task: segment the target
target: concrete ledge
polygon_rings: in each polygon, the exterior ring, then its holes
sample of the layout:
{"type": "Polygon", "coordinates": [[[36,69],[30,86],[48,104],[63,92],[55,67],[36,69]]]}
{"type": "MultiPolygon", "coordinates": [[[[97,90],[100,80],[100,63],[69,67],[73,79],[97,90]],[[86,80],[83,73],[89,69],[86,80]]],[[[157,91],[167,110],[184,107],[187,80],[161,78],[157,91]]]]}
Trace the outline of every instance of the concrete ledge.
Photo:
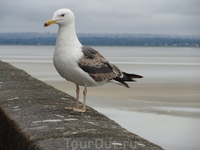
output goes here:
{"type": "Polygon", "coordinates": [[[75,106],[75,99],[69,95],[58,90],[32,77],[22,70],[16,68],[7,63],[0,61],[0,149],[5,150],[56,150],[79,149],[93,150],[98,149],[117,149],[152,150],[162,150],[161,147],[146,140],[128,131],[109,118],[101,114],[92,108],[87,106],[87,113],[79,113],[64,109],[65,106],[75,106]]]}

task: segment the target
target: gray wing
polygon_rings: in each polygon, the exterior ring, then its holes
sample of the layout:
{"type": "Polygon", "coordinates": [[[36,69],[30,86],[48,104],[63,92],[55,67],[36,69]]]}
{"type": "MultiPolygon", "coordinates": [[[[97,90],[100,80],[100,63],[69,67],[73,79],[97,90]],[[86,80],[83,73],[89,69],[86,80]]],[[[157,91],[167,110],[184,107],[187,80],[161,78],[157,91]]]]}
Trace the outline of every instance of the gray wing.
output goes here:
{"type": "Polygon", "coordinates": [[[96,82],[100,82],[113,79],[113,78],[120,77],[122,76],[122,72],[114,65],[109,63],[99,52],[95,50],[90,47],[86,46],[82,46],[82,51],[84,54],[84,56],[80,59],[78,63],[79,67],[90,75],[96,82]]]}

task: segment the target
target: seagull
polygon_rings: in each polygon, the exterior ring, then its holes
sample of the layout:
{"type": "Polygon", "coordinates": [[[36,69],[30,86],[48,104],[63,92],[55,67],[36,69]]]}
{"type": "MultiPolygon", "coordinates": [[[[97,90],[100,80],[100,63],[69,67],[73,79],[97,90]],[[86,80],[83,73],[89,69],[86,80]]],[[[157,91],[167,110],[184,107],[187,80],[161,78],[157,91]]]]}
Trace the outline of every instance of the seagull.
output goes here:
{"type": "Polygon", "coordinates": [[[108,62],[100,53],[91,47],[82,45],[78,39],[75,29],[75,18],[73,12],[69,9],[58,9],[54,14],[53,18],[45,22],[44,27],[54,24],[58,24],[59,27],[56,40],[56,44],[53,58],[53,62],[56,69],[60,76],[64,78],[68,81],[73,82],[76,86],[76,107],[65,107],[65,109],[69,109],[78,112],[86,112],[86,103],[87,87],[93,87],[102,85],[106,83],[117,83],[126,87],[129,88],[129,86],[126,82],[136,81],[133,78],[143,78],[142,76],[128,73],[121,71],[118,67],[113,64],[108,62]],[[79,85],[84,87],[83,96],[83,100],[82,109],[79,105],[79,94],[80,90],[79,85]]]}

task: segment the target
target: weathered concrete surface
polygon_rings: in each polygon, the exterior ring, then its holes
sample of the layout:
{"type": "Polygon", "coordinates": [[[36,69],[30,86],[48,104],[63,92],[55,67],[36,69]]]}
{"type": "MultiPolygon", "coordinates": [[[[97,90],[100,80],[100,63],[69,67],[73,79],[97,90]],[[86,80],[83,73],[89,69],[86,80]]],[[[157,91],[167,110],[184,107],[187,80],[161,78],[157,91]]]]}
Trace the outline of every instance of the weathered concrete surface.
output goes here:
{"type": "Polygon", "coordinates": [[[58,90],[32,77],[22,70],[20,70],[4,62],[0,61],[0,149],[5,150],[56,150],[79,149],[95,150],[96,149],[119,149],[151,150],[161,150],[162,148],[128,131],[120,126],[115,122],[90,107],[87,107],[87,113],[79,113],[64,109],[65,106],[75,106],[75,99],[69,95],[58,90]]]}

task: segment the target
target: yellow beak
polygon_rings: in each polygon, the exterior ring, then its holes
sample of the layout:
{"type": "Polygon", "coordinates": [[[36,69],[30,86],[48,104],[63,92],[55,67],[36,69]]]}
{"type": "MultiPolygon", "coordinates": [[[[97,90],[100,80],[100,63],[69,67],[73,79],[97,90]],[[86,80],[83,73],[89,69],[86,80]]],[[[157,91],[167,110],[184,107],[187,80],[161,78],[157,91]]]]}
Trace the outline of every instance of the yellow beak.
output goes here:
{"type": "Polygon", "coordinates": [[[44,27],[46,27],[55,23],[56,23],[56,19],[54,22],[51,18],[50,20],[46,21],[44,25],[44,27]]]}

